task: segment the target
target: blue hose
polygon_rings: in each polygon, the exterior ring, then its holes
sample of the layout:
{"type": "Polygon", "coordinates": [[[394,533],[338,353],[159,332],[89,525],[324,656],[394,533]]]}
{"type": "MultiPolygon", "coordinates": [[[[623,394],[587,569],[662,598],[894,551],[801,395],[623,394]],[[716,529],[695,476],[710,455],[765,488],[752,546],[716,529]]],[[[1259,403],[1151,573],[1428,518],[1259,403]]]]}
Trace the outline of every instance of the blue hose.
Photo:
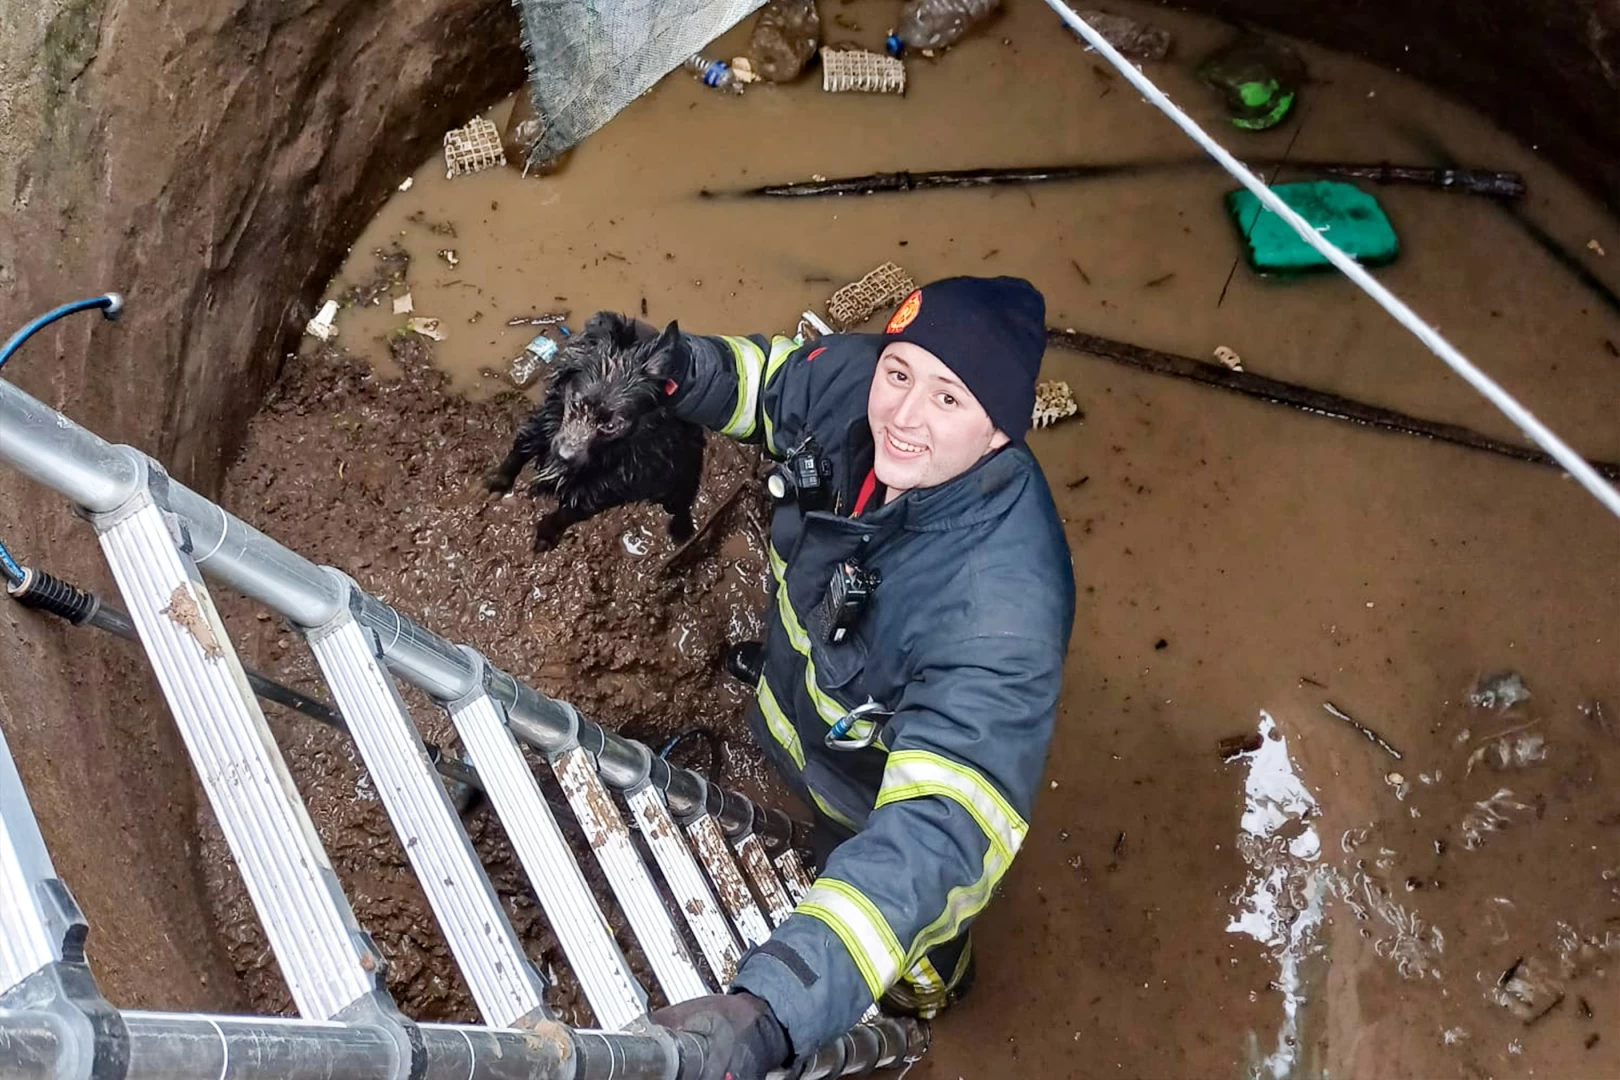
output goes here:
{"type": "MultiPolygon", "coordinates": [[[[60,306],[34,319],[10,337],[0,349],[0,366],[4,365],[25,342],[44,327],[70,314],[91,309],[101,309],[105,318],[110,321],[118,318],[123,308],[123,299],[119,293],[108,293],[97,297],[71,302],[60,306]]],[[[0,543],[0,571],[14,584],[21,584],[26,574],[2,543],[0,543]]]]}
{"type": "Polygon", "coordinates": [[[123,299],[118,293],[108,293],[97,297],[64,304],[34,319],[10,337],[0,349],[0,367],[4,364],[29,338],[49,324],[68,315],[81,311],[100,308],[108,320],[117,320],[123,308],[123,299]]]}

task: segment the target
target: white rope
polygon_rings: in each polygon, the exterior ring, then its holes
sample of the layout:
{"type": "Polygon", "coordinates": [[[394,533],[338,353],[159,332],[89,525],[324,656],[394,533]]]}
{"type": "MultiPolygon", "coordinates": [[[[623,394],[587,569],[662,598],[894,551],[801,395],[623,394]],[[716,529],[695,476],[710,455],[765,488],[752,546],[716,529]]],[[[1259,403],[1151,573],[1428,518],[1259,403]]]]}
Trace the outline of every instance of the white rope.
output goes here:
{"type": "Polygon", "coordinates": [[[1147,100],[1163,112],[1265,206],[1290,225],[1301,238],[1349,278],[1514,423],[1530,439],[1541,446],[1604,506],[1620,518],[1620,493],[1602,477],[1585,460],[1489,376],[1472,363],[1405,304],[1335,245],[1327,241],[1304,219],[1178,107],[1159,88],[1061,0],[1046,0],[1047,4],[1096,51],[1110,62],[1147,100]]]}

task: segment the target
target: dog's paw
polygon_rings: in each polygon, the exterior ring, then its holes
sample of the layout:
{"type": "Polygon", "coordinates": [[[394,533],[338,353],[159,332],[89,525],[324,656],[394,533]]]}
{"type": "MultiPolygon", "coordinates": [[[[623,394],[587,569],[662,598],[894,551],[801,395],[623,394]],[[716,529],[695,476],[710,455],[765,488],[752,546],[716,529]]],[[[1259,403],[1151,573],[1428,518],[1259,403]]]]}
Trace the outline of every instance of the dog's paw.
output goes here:
{"type": "Polygon", "coordinates": [[[495,468],[484,473],[481,479],[481,484],[486,491],[493,493],[509,493],[514,487],[516,478],[500,468],[495,468]]]}

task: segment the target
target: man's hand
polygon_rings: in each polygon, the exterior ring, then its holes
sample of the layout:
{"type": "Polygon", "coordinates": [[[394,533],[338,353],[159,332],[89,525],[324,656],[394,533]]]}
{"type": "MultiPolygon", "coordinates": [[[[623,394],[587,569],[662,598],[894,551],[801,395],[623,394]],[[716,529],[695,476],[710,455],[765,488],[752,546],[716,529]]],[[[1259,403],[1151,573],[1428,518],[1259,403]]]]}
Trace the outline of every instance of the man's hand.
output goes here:
{"type": "Polygon", "coordinates": [[[764,1000],[743,992],[731,994],[702,997],[653,1012],[651,1019],[660,1026],[703,1036],[708,1044],[704,1067],[694,1080],[764,1080],[766,1071],[784,1065],[792,1052],[785,1031],[764,1000]]]}

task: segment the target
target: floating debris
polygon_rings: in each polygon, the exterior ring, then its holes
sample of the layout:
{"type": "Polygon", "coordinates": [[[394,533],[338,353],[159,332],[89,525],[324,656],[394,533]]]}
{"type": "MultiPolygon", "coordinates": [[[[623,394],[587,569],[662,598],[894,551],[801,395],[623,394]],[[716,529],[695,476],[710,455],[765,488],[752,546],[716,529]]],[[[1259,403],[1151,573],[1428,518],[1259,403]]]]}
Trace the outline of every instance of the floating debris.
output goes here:
{"type": "Polygon", "coordinates": [[[411,314],[414,310],[414,305],[412,296],[409,292],[394,298],[392,302],[392,310],[394,315],[411,314]]]}
{"type": "Polygon", "coordinates": [[[1519,673],[1509,672],[1482,678],[1468,696],[1468,703],[1474,707],[1499,711],[1505,711],[1531,699],[1531,694],[1519,673]]]}
{"type": "Polygon", "coordinates": [[[438,257],[442,259],[448,265],[453,268],[459,265],[459,257],[455,250],[451,249],[442,249],[437,252],[438,257]]]}
{"type": "Polygon", "coordinates": [[[531,84],[526,83],[519,91],[507,120],[502,136],[502,145],[509,164],[517,165],[526,177],[529,172],[529,162],[536,147],[544,136],[546,125],[544,119],[534,107],[531,84]]]}
{"type": "Polygon", "coordinates": [[[1218,742],[1217,747],[1223,762],[1229,762],[1246,754],[1252,754],[1261,749],[1263,738],[1257,733],[1252,732],[1223,738],[1218,742]]]}
{"type": "Polygon", "coordinates": [[[843,49],[823,48],[821,52],[823,68],[823,90],[832,93],[852,92],[904,94],[906,86],[906,70],[900,59],[858,49],[843,49]]]}
{"type": "Polygon", "coordinates": [[[1602,701],[1594,700],[1578,705],[1578,710],[1587,721],[1597,728],[1600,733],[1609,738],[1616,738],[1616,733],[1607,710],[1602,701]]]}
{"type": "Polygon", "coordinates": [[[570,313],[566,310],[555,312],[511,317],[506,322],[507,327],[530,326],[559,326],[566,321],[570,313]]]}
{"type": "Polygon", "coordinates": [[[1566,981],[1578,979],[1606,967],[1609,961],[1620,948],[1620,936],[1613,931],[1605,931],[1600,935],[1583,933],[1570,924],[1560,921],[1557,925],[1558,958],[1560,974],[1566,981]]]}
{"type": "Polygon", "coordinates": [[[1402,760],[1402,754],[1392,746],[1381,736],[1371,729],[1356,720],[1331,702],[1324,702],[1324,710],[1333,716],[1349,725],[1369,741],[1383,749],[1396,760],[1402,760]]]}
{"type": "Polygon", "coordinates": [[[1445,951],[1445,939],[1440,929],[1424,920],[1415,909],[1403,907],[1384,885],[1359,869],[1349,880],[1335,874],[1334,889],[1359,920],[1381,922],[1388,932],[1374,940],[1374,954],[1395,964],[1398,975],[1406,979],[1440,978],[1439,958],[1445,951]]]}
{"type": "Polygon", "coordinates": [[[443,140],[444,156],[447,168],[447,180],[497,167],[503,167],[507,163],[499,130],[493,122],[478,116],[462,128],[446,131],[443,140]]]}
{"type": "Polygon", "coordinates": [[[1168,55],[1171,44],[1170,31],[1151,27],[1124,16],[1093,10],[1080,11],[1079,16],[1113,47],[1129,59],[1144,61],[1160,61],[1168,55]]]}
{"type": "Polygon", "coordinates": [[[1080,415],[1081,411],[1070,387],[1066,382],[1055,380],[1037,383],[1031,426],[1037,429],[1048,427],[1064,419],[1080,415]]]}
{"type": "Polygon", "coordinates": [[[827,310],[830,321],[839,332],[846,332],[864,322],[880,309],[900,302],[918,288],[914,280],[894,262],[886,262],[857,280],[837,290],[827,301],[827,310]]]}
{"type": "Polygon", "coordinates": [[[1503,973],[1490,995],[1492,1001],[1506,1009],[1528,1027],[1544,1017],[1566,998],[1563,982],[1536,958],[1525,959],[1521,957],[1503,973]]]}
{"type": "Polygon", "coordinates": [[[1240,356],[1231,348],[1224,346],[1219,346],[1212,351],[1216,360],[1232,371],[1243,372],[1243,368],[1240,356]]]}
{"type": "Polygon", "coordinates": [[[645,529],[639,528],[621,534],[621,544],[627,553],[638,558],[646,555],[650,549],[650,539],[645,529]]]}
{"type": "MultiPolygon", "coordinates": [[[[757,76],[778,83],[790,82],[798,78],[821,44],[821,23],[815,0],[769,0],[761,10],[750,36],[748,53],[758,66],[758,76],[754,75],[750,63],[749,82],[757,76]]],[[[741,78],[740,64],[749,64],[749,59],[739,58],[731,65],[741,78]]]]}
{"type": "Polygon", "coordinates": [[[1511,813],[1530,811],[1531,807],[1514,800],[1512,790],[1503,787],[1488,799],[1475,803],[1473,808],[1466,814],[1459,826],[1465,849],[1476,850],[1482,847],[1488,834],[1505,828],[1512,822],[1511,813]]]}
{"type": "Polygon", "coordinates": [[[1545,738],[1541,733],[1527,730],[1536,726],[1540,721],[1533,721],[1489,737],[1469,755],[1465,774],[1471,774],[1475,765],[1483,762],[1498,771],[1521,769],[1545,760],[1548,754],[1545,738]]]}
{"type": "Polygon", "coordinates": [[[431,339],[435,341],[442,341],[446,338],[440,327],[440,320],[436,318],[420,317],[414,317],[406,321],[406,329],[411,332],[431,339]]]}
{"type": "Polygon", "coordinates": [[[1606,252],[1603,246],[1595,239],[1590,239],[1587,245],[1588,249],[1592,251],[1600,257],[1606,256],[1606,252]]]}
{"type": "Polygon", "coordinates": [[[399,184],[397,190],[403,192],[410,190],[414,183],[414,178],[408,176],[399,184]]]}
{"type": "Polygon", "coordinates": [[[1254,36],[1247,36],[1218,51],[1200,66],[1198,73],[1201,80],[1224,95],[1232,124],[1240,129],[1258,131],[1276,126],[1290,113],[1305,76],[1305,67],[1297,52],[1284,44],[1254,36]]]}
{"type": "Polygon", "coordinates": [[[324,303],[315,316],[305,324],[305,333],[324,342],[332,340],[338,335],[338,330],[333,321],[340,305],[334,300],[329,300],[324,303]]]}

